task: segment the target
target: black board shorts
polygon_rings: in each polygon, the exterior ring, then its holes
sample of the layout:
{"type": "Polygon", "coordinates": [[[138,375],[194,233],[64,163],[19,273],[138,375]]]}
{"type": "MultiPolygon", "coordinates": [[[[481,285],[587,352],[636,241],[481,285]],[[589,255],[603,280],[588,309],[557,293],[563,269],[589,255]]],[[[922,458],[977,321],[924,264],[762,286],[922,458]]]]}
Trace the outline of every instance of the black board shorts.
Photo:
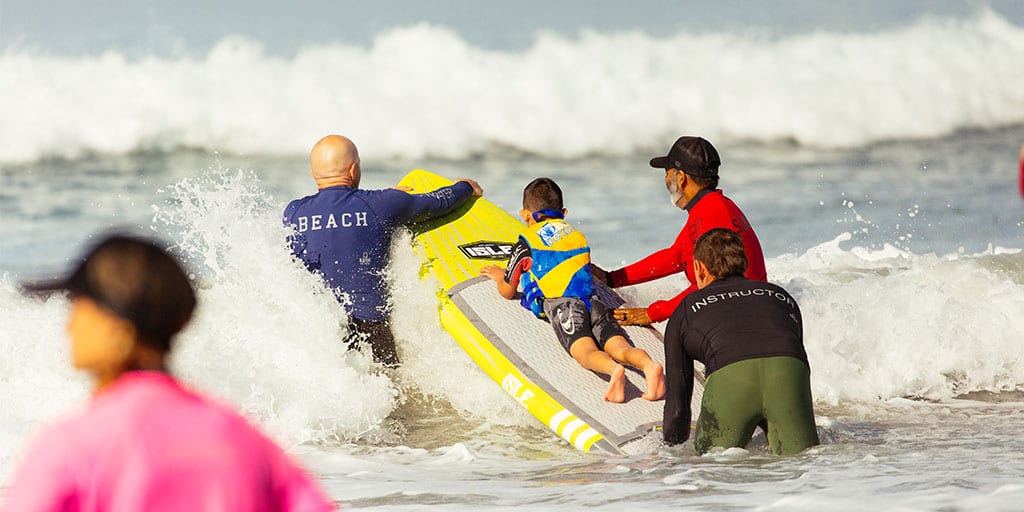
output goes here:
{"type": "Polygon", "coordinates": [[[591,299],[591,307],[588,312],[586,304],[582,299],[574,297],[544,298],[543,307],[546,315],[564,349],[571,354],[570,348],[579,338],[588,337],[593,338],[599,350],[603,350],[608,340],[615,336],[625,336],[624,330],[612,317],[611,312],[596,298],[591,299]]]}
{"type": "Polygon", "coordinates": [[[389,321],[385,320],[379,321],[369,321],[351,317],[348,326],[348,334],[345,340],[351,350],[363,345],[369,345],[375,361],[390,367],[398,366],[399,362],[395,342],[389,321]]]}

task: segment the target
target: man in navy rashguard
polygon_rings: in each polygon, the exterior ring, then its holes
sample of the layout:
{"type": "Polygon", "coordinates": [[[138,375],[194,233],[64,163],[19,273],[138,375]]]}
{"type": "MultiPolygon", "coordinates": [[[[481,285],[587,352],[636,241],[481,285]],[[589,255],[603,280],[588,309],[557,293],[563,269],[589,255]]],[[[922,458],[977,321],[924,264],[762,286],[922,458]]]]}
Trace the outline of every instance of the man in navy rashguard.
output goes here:
{"type": "Polygon", "coordinates": [[[320,274],[347,310],[349,317],[349,345],[369,340],[374,359],[391,367],[399,363],[389,320],[389,303],[384,273],[389,260],[392,237],[397,228],[445,215],[472,198],[483,195],[480,186],[473,180],[461,179],[452,185],[427,194],[411,194],[398,189],[369,190],[359,189],[361,170],[357,148],[349,138],[338,135],[328,135],[317,142],[310,153],[311,172],[319,191],[315,194],[290,202],[284,210],[284,223],[295,228],[290,243],[292,251],[309,270],[320,274]]]}

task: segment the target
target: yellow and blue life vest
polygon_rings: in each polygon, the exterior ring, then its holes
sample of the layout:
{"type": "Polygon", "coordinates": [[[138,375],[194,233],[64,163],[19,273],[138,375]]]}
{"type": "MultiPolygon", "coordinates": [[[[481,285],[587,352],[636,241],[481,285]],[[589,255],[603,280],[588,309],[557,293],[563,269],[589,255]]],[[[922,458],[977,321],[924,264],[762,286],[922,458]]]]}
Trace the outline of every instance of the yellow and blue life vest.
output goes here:
{"type": "Polygon", "coordinates": [[[587,240],[582,234],[561,218],[549,218],[528,227],[519,236],[530,248],[532,260],[531,268],[522,276],[523,292],[522,305],[539,317],[543,317],[543,298],[570,297],[577,297],[582,299],[590,309],[590,297],[595,293],[589,267],[590,259],[590,250],[587,240]]]}

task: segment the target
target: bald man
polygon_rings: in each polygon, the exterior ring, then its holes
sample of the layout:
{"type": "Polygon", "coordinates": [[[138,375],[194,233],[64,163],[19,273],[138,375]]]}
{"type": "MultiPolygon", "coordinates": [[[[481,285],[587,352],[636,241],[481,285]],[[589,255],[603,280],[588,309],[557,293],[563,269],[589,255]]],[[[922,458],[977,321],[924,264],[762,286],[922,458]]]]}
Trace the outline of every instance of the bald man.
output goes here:
{"type": "Polygon", "coordinates": [[[315,144],[310,155],[311,173],[318,187],[318,193],[289,202],[284,211],[284,222],[296,230],[290,240],[292,251],[308,269],[321,274],[349,315],[349,347],[369,341],[375,360],[389,366],[399,364],[389,320],[390,305],[385,279],[393,233],[398,228],[445,215],[472,198],[483,195],[480,187],[474,180],[464,179],[429,194],[410,194],[399,189],[365,190],[359,188],[361,172],[358,150],[352,140],[339,135],[328,135],[315,144]]]}

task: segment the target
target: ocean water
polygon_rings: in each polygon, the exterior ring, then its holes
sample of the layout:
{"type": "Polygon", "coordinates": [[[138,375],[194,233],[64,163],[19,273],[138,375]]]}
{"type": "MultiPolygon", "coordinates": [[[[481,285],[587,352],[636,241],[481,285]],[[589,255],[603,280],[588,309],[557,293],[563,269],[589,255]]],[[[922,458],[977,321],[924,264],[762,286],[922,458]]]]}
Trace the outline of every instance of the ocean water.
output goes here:
{"type": "MultiPolygon", "coordinates": [[[[348,509],[403,510],[670,510],[1019,510],[1024,494],[1024,462],[1019,435],[1024,427],[1024,200],[1018,190],[1018,153],[1024,141],[1024,14],[1015,2],[978,8],[952,2],[890,16],[844,12],[753,25],[633,24],[637,19],[587,16],[591,28],[565,25],[565,12],[525,40],[506,30],[470,30],[472,16],[421,17],[350,39],[185,34],[183,47],[144,44],[134,35],[71,49],[33,37],[19,3],[0,3],[0,113],[0,393],[0,478],[5,482],[34,431],[87,400],[88,380],[67,367],[66,300],[56,297],[44,302],[18,295],[17,282],[60,272],[102,231],[125,227],[171,240],[200,284],[200,310],[180,339],[173,371],[199,388],[229,400],[305,462],[331,496],[348,509]],[[431,283],[422,281],[408,234],[397,238],[389,281],[394,294],[395,328],[404,366],[388,374],[338,343],[343,315],[321,283],[288,257],[279,215],[288,200],[314,192],[305,153],[317,138],[333,131],[351,136],[362,150],[365,187],[388,187],[414,167],[478,179],[491,201],[516,212],[523,185],[536,176],[551,176],[563,186],[570,219],[589,236],[597,264],[615,268],[671,244],[686,216],[670,204],[659,172],[646,164],[681,134],[703,134],[722,152],[722,189],[744,209],[765,248],[769,278],[792,292],[802,306],[821,445],[795,457],[770,457],[762,437],[747,447],[696,456],[689,444],[629,458],[580,454],[549,432],[476,368],[438,325],[431,283]]],[[[638,304],[671,295],[686,283],[681,275],[623,291],[638,304]]],[[[147,35],[157,39],[176,25],[154,6],[147,35]]],[[[714,19],[749,21],[751,14],[734,6],[714,19]]]]}

